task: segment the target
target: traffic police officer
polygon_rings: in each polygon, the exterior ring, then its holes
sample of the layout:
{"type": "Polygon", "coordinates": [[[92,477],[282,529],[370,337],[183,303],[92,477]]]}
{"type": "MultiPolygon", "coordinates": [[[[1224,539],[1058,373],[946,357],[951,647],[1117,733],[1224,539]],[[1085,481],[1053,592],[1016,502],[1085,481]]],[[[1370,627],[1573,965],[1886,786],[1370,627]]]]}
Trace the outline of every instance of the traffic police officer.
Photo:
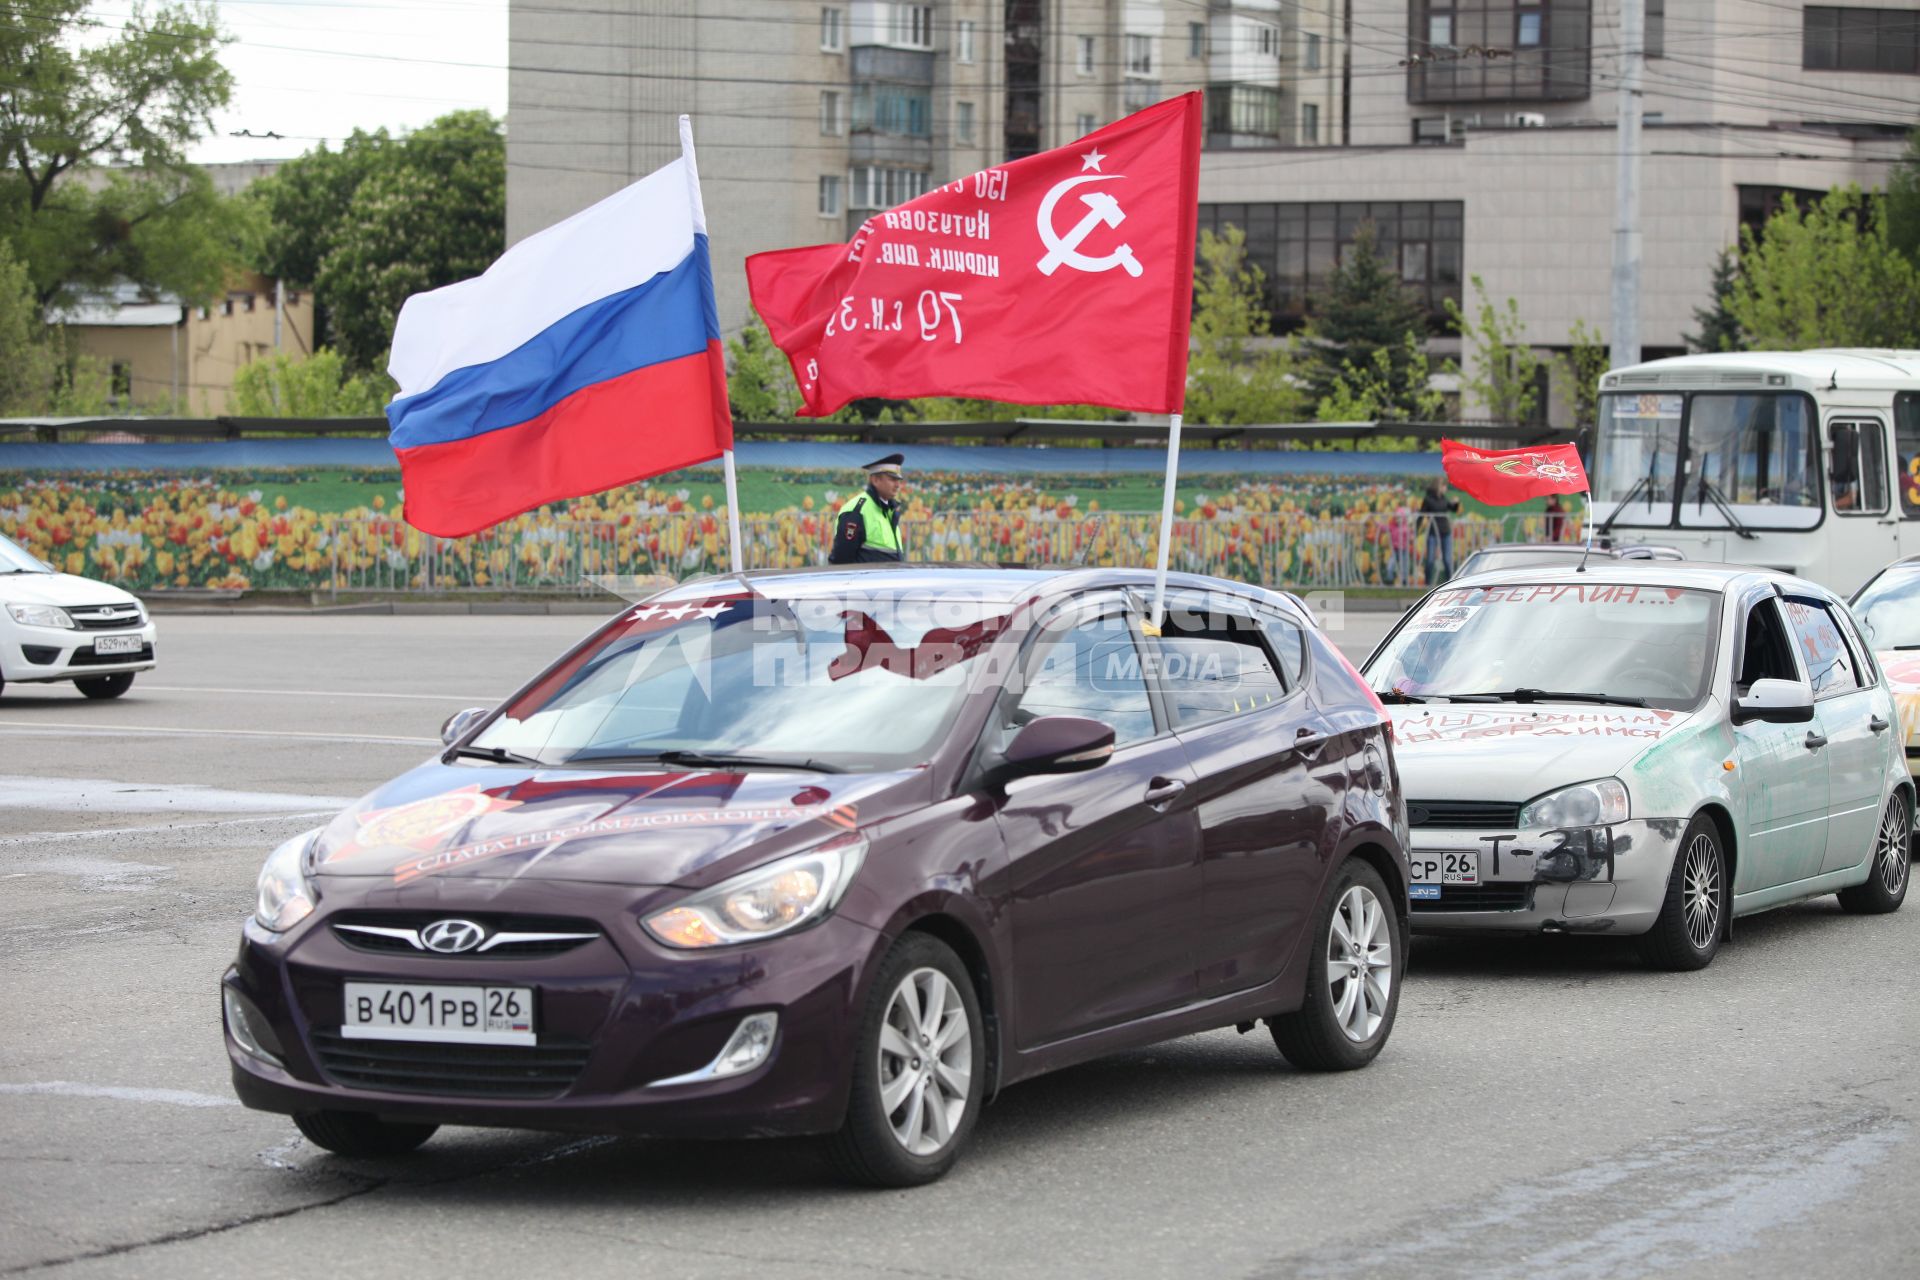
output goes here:
{"type": "Polygon", "coordinates": [[[898,496],[903,485],[902,472],[903,454],[894,453],[863,466],[869,477],[867,488],[841,506],[836,517],[835,535],[828,559],[831,564],[847,564],[900,561],[903,557],[899,526],[904,503],[898,496]]]}

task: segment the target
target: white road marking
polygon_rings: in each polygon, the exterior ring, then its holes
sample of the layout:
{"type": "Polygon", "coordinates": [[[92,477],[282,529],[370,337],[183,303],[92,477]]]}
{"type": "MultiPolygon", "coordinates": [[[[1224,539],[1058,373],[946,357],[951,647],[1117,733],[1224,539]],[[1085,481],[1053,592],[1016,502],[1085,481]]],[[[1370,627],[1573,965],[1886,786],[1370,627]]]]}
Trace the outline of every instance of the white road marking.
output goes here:
{"type": "Polygon", "coordinates": [[[236,1099],[181,1090],[94,1085],[63,1081],[25,1083],[0,1083],[0,1094],[31,1094],[110,1099],[200,1108],[238,1106],[236,1099]]]}
{"type": "Polygon", "coordinates": [[[232,790],[196,784],[139,783],[120,780],[0,775],[0,809],[40,808],[69,812],[160,813],[172,811],[250,813],[273,813],[310,810],[328,806],[338,809],[352,802],[350,798],[320,795],[232,790]]]}
{"type": "MultiPolygon", "coordinates": [[[[228,826],[266,825],[334,817],[338,809],[328,809],[286,814],[265,814],[247,818],[212,820],[186,823],[158,823],[149,825],[52,832],[32,832],[21,836],[0,838],[0,848],[56,841],[84,840],[99,837],[177,832],[228,826]]],[[[349,802],[343,802],[339,808],[345,808],[349,802]]]]}
{"type": "Polygon", "coordinates": [[[294,739],[437,746],[441,744],[439,738],[380,735],[360,733],[332,733],[285,730],[201,729],[178,727],[117,725],[109,726],[97,722],[89,723],[36,721],[0,726],[0,733],[48,736],[119,736],[127,734],[145,734],[151,736],[219,737],[294,739]]]}
{"type": "Polygon", "coordinates": [[[335,698],[361,698],[461,702],[471,705],[493,706],[499,701],[499,697],[456,694],[392,693],[360,691],[349,692],[332,690],[322,691],[268,688],[244,688],[201,686],[162,686],[141,683],[141,690],[151,692],[210,693],[275,696],[297,696],[335,698]]]}

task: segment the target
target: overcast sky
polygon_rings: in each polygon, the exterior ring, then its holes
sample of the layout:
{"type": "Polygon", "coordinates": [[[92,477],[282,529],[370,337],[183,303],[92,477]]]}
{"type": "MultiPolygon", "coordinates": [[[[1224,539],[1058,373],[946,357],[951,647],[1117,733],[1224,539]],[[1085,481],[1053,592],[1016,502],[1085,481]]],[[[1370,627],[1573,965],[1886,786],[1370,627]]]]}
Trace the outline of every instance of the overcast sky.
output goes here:
{"type": "MultiPolygon", "coordinates": [[[[231,108],[215,118],[216,133],[191,152],[191,159],[205,163],[294,156],[360,128],[414,127],[461,107],[485,107],[502,116],[506,110],[507,0],[217,0],[221,23],[235,39],[222,58],[237,80],[231,108]],[[239,130],[284,135],[280,140],[228,136],[239,130]]],[[[123,22],[129,10],[124,0],[100,0],[92,12],[103,21],[123,22]]]]}

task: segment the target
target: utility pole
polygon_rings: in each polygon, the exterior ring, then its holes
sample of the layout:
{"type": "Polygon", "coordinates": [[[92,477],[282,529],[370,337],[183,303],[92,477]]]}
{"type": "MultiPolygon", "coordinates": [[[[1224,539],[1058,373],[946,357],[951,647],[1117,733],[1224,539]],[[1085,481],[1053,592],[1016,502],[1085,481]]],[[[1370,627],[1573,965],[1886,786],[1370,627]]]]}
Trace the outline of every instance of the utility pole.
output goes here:
{"type": "Polygon", "coordinates": [[[285,303],[284,279],[276,277],[274,289],[274,305],[273,348],[276,353],[280,351],[282,344],[282,331],[285,303]]]}
{"type": "Polygon", "coordinates": [[[1617,139],[1618,151],[1616,209],[1613,239],[1610,366],[1616,368],[1640,363],[1639,292],[1641,257],[1640,204],[1643,100],[1641,87],[1644,58],[1645,0],[1621,0],[1620,42],[1621,62],[1618,83],[1617,139]]]}

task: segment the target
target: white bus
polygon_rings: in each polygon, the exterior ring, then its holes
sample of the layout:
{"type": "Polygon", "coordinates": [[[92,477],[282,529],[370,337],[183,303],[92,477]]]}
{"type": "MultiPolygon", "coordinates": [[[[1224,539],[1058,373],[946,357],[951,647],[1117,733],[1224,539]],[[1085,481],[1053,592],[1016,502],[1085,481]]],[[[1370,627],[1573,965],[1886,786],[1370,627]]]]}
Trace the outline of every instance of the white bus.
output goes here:
{"type": "Polygon", "coordinates": [[[1847,595],[1896,556],[1920,553],[1920,351],[1816,350],[1802,352],[1689,355],[1617,369],[1603,376],[1596,436],[1589,460],[1596,536],[1617,546],[1655,544],[1677,547],[1690,559],[1744,563],[1787,570],[1847,595]]]}

